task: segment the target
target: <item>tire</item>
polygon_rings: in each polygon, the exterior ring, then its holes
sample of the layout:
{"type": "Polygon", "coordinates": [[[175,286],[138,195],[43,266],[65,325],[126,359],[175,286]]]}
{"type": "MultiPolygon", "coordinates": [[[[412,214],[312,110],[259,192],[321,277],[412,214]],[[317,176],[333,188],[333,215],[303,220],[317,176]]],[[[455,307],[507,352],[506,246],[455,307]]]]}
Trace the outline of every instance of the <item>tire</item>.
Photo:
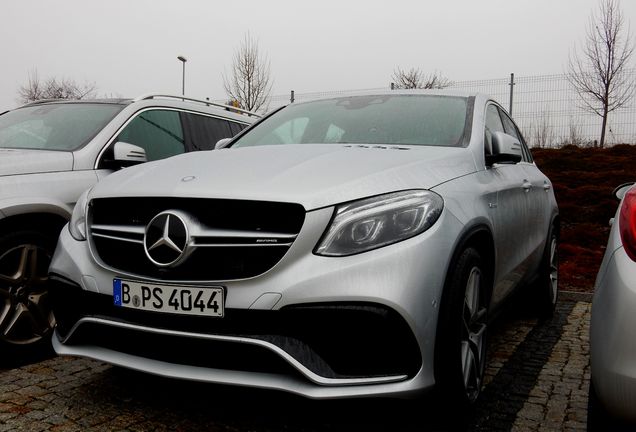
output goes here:
{"type": "Polygon", "coordinates": [[[553,225],[548,234],[546,245],[538,274],[538,278],[533,288],[532,293],[536,305],[535,309],[539,318],[544,319],[549,319],[553,316],[556,306],[558,298],[558,272],[559,268],[558,245],[558,236],[553,225]]]}
{"type": "Polygon", "coordinates": [[[481,256],[475,248],[468,247],[459,255],[450,271],[442,300],[436,341],[435,364],[436,389],[444,404],[455,413],[467,411],[477,400],[481,391],[486,363],[487,339],[488,298],[487,279],[481,256]]]}
{"type": "Polygon", "coordinates": [[[599,399],[592,381],[591,379],[590,382],[588,397],[588,405],[587,430],[591,432],[597,431],[598,432],[606,431],[619,432],[628,432],[634,430],[634,425],[627,422],[614,416],[607,410],[599,399]]]}
{"type": "Polygon", "coordinates": [[[18,230],[0,237],[0,350],[3,354],[0,358],[0,362],[7,366],[17,366],[52,354],[50,339],[55,321],[52,314],[48,295],[48,269],[56,243],[56,237],[33,230],[18,230]]]}

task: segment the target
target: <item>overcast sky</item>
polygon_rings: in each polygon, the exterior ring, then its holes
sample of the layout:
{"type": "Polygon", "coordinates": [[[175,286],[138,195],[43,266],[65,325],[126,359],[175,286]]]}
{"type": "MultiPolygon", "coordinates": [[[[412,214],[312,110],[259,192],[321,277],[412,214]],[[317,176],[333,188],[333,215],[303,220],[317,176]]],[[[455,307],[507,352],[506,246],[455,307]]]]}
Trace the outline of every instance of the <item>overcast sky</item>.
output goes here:
{"type": "MultiPolygon", "coordinates": [[[[223,1],[199,0],[0,0],[0,52],[2,76],[0,83],[0,112],[18,105],[17,90],[27,79],[29,72],[36,70],[41,78],[56,77],[96,83],[99,97],[106,95],[130,97],[156,91],[180,94],[182,66],[176,56],[186,56],[186,94],[192,97],[218,99],[225,98],[222,83],[222,73],[229,70],[232,54],[247,31],[258,40],[261,51],[269,56],[274,81],[273,94],[287,94],[292,88],[296,93],[386,87],[395,66],[418,67],[425,71],[438,71],[454,81],[507,77],[512,71],[518,76],[564,73],[570,50],[583,39],[589,14],[598,6],[598,0],[402,0],[380,1],[324,0],[311,2],[295,0],[227,0],[223,1]]],[[[636,0],[623,0],[621,4],[625,18],[636,26],[636,0]]]]}

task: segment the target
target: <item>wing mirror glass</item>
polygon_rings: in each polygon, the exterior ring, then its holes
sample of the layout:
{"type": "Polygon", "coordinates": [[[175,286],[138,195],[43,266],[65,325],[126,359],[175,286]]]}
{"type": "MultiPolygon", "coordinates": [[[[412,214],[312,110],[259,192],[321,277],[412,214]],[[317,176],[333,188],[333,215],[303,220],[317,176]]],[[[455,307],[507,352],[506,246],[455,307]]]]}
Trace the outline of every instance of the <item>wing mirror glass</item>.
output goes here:
{"type": "Polygon", "coordinates": [[[142,147],[121,141],[117,141],[113,147],[113,159],[119,166],[129,166],[146,162],[147,158],[145,150],[142,147]]]}
{"type": "Polygon", "coordinates": [[[217,141],[214,147],[216,149],[222,149],[226,147],[232,140],[232,138],[224,138],[218,141],[217,141]]]}
{"type": "Polygon", "coordinates": [[[517,163],[521,161],[522,155],[521,145],[518,139],[512,136],[502,132],[494,132],[492,135],[492,150],[490,155],[486,155],[486,160],[489,165],[497,163],[517,163]]]}

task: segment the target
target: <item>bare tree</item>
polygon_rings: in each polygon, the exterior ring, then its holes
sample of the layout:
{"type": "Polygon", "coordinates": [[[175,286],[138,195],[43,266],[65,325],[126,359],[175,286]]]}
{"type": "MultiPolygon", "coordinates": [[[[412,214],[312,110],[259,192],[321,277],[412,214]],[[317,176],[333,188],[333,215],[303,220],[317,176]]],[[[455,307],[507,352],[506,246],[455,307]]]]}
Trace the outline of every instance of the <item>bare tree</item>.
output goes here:
{"type": "Polygon", "coordinates": [[[407,71],[397,67],[394,71],[391,78],[393,83],[393,88],[400,89],[442,89],[450,86],[454,83],[438,72],[426,74],[418,68],[411,68],[407,71]]]}
{"type": "Polygon", "coordinates": [[[27,83],[19,88],[18,92],[21,103],[26,103],[44,99],[78,99],[91,98],[95,97],[96,87],[95,83],[85,83],[81,85],[72,80],[64,78],[60,80],[54,77],[49,78],[45,80],[40,80],[37,70],[29,73],[27,83]]]}
{"type": "Polygon", "coordinates": [[[272,82],[270,74],[270,63],[267,57],[262,55],[259,50],[258,42],[247,33],[243,41],[234,54],[232,62],[232,69],[229,77],[223,74],[223,80],[225,91],[230,100],[237,101],[240,108],[252,111],[256,111],[264,107],[271,92],[272,82]]]}
{"type": "Polygon", "coordinates": [[[625,32],[623,15],[616,0],[601,0],[598,15],[593,13],[588,24],[585,41],[581,48],[580,53],[575,50],[569,59],[569,67],[568,80],[576,90],[583,104],[583,108],[602,117],[602,125],[599,147],[604,147],[608,115],[611,112],[626,105],[634,95],[634,83],[629,81],[629,75],[625,73],[628,66],[629,60],[634,51],[634,47],[629,29],[625,32]]]}

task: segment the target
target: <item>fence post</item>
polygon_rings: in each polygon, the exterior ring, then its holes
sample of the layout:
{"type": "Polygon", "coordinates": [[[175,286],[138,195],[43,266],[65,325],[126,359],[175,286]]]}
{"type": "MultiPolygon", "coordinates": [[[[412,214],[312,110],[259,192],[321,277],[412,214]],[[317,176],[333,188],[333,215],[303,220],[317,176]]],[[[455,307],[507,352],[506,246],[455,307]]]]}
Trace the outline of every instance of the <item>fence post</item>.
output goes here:
{"type": "Polygon", "coordinates": [[[513,104],[514,84],[515,86],[514,77],[514,73],[511,73],[510,76],[510,84],[509,82],[510,90],[509,110],[509,113],[512,118],[513,114],[513,104]]]}
{"type": "Polygon", "coordinates": [[[291,90],[290,101],[290,103],[294,103],[295,97],[294,90],[291,90]]]}

